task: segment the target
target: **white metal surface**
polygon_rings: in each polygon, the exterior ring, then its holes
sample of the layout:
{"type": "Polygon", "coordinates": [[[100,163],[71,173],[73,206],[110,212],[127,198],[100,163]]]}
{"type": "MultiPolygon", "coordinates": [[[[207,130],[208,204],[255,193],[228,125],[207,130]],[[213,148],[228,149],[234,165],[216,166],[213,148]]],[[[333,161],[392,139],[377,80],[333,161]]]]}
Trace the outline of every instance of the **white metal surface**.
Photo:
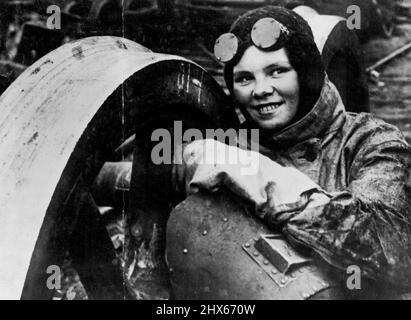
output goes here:
{"type": "Polygon", "coordinates": [[[136,72],[148,66],[164,60],[185,60],[179,57],[157,54],[129,40],[115,37],[93,37],[66,44],[47,55],[28,68],[6,91],[0,98],[0,299],[20,299],[29,264],[44,217],[54,191],[69,158],[81,135],[90,121],[107,98],[128,78],[136,72]]]}

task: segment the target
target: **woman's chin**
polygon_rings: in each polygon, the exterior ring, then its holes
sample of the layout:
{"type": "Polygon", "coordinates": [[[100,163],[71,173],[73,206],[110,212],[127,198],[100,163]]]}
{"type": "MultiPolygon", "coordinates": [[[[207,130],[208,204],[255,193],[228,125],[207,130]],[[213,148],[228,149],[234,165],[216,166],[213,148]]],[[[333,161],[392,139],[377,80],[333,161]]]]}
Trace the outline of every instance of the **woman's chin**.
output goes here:
{"type": "Polygon", "coordinates": [[[282,113],[277,112],[270,117],[265,117],[255,116],[254,115],[253,120],[258,126],[258,127],[264,130],[273,132],[278,131],[284,128],[289,125],[292,121],[288,119],[288,117],[282,113]]]}
{"type": "Polygon", "coordinates": [[[263,117],[256,113],[250,112],[248,112],[248,116],[246,116],[246,118],[250,123],[254,123],[254,126],[258,127],[259,129],[272,132],[280,130],[286,126],[287,124],[281,118],[281,114],[277,113],[274,113],[270,116],[263,116],[263,117]]]}
{"type": "Polygon", "coordinates": [[[268,130],[274,130],[281,126],[281,121],[279,121],[278,117],[270,116],[272,117],[254,117],[254,119],[253,119],[261,129],[268,130]]]}

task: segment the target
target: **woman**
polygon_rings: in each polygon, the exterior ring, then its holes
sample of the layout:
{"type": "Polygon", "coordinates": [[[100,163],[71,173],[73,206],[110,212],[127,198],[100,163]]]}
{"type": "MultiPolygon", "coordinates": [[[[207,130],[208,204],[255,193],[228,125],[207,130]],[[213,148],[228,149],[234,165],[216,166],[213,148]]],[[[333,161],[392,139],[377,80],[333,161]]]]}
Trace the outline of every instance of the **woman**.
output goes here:
{"type": "Polygon", "coordinates": [[[411,288],[411,231],[409,211],[411,207],[409,168],[411,157],[410,148],[398,129],[367,114],[347,113],[336,88],[327,78],[310,29],[306,22],[294,12],[280,7],[269,6],[245,13],[234,22],[228,34],[219,38],[215,51],[218,58],[225,62],[225,80],[233,98],[245,117],[244,127],[260,129],[260,153],[264,155],[253,160],[260,163],[258,172],[251,176],[242,176],[235,167],[216,163],[209,166],[205,160],[209,153],[234,152],[235,148],[210,140],[195,141],[184,149],[185,164],[174,171],[174,181],[189,193],[199,189],[215,191],[224,185],[239,195],[255,204],[255,213],[272,227],[279,228],[291,242],[302,244],[312,249],[331,265],[343,270],[352,265],[359,266],[364,276],[400,288],[411,288]]]}

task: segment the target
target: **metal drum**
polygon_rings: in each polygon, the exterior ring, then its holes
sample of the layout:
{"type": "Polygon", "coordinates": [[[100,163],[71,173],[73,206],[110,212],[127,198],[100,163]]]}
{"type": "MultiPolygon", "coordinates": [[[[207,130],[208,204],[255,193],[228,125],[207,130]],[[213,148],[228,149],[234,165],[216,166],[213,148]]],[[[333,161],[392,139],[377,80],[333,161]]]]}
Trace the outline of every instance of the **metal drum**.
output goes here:
{"type": "Polygon", "coordinates": [[[177,206],[170,216],[167,228],[167,256],[174,298],[179,299],[258,300],[278,300],[339,299],[343,297],[342,291],[338,283],[329,271],[329,267],[302,250],[298,251],[290,245],[282,235],[267,228],[265,224],[255,218],[248,212],[246,204],[227,192],[220,192],[216,194],[197,194],[189,197],[177,206]]]}
{"type": "MultiPolygon", "coordinates": [[[[91,194],[92,185],[105,162],[121,162],[127,160],[125,148],[118,148],[135,135],[149,137],[150,132],[144,132],[138,127],[144,123],[151,123],[151,128],[167,126],[175,120],[187,119],[196,123],[217,127],[234,124],[237,118],[220,87],[201,67],[183,58],[155,53],[129,40],[115,37],[92,37],[66,44],[45,56],[28,68],[0,97],[0,289],[0,299],[49,299],[54,293],[46,287],[48,265],[61,265],[66,249],[73,255],[75,266],[91,298],[124,299],[122,271],[113,265],[113,246],[101,221],[97,200],[91,194]]],[[[131,211],[136,208],[122,208],[131,211]]]]}

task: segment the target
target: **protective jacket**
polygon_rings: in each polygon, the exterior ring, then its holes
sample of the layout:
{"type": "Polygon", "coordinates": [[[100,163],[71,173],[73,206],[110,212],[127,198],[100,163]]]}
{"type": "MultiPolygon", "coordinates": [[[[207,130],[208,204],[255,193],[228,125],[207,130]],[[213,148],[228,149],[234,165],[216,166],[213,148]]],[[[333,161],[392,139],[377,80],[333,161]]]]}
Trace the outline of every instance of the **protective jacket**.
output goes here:
{"type": "Polygon", "coordinates": [[[332,83],[326,80],[319,99],[313,108],[304,118],[272,136],[271,141],[259,151],[274,161],[286,167],[294,167],[309,177],[326,191],[331,197],[327,204],[311,207],[281,215],[267,213],[264,218],[270,224],[281,225],[283,232],[291,242],[298,242],[311,248],[332,265],[344,269],[351,265],[358,265],[362,272],[370,278],[399,286],[411,287],[411,238],[410,211],[411,207],[410,170],[411,151],[400,130],[366,113],[358,114],[346,112],[338,92],[332,83]]]}
{"type": "Polygon", "coordinates": [[[244,176],[238,166],[215,163],[207,164],[206,157],[236,152],[240,149],[210,140],[194,141],[185,148],[185,190],[189,193],[202,188],[214,192],[224,186],[255,205],[254,214],[265,221],[268,226],[281,230],[291,243],[310,248],[330,264],[342,270],[354,265],[360,268],[361,274],[385,285],[390,284],[396,287],[411,288],[411,231],[409,210],[411,206],[409,169],[411,157],[410,147],[398,129],[365,113],[359,114],[346,112],[339,94],[334,85],[326,79],[318,101],[306,116],[269,138],[264,139],[264,144],[249,162],[259,162],[258,170],[254,175],[244,176]]]}

